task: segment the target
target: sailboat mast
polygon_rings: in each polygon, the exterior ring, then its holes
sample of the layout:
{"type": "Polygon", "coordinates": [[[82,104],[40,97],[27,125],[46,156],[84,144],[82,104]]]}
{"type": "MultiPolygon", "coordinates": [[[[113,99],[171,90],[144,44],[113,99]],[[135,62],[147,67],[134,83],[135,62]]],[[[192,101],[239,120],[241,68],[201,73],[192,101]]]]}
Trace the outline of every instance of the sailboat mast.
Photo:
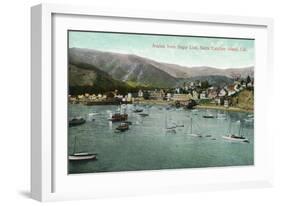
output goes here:
{"type": "Polygon", "coordinates": [[[242,129],[241,124],[240,122],[239,132],[239,136],[241,136],[241,131],[242,129]]]}
{"type": "Polygon", "coordinates": [[[191,119],[191,129],[190,133],[192,134],[192,116],[191,119]]]}
{"type": "Polygon", "coordinates": [[[77,136],[75,136],[74,149],[74,155],[76,152],[76,146],[77,136]]]}
{"type": "Polygon", "coordinates": [[[231,134],[231,120],[230,118],[229,123],[228,133],[231,134]]]}
{"type": "Polygon", "coordinates": [[[165,114],[165,127],[167,130],[167,111],[165,114]]]}

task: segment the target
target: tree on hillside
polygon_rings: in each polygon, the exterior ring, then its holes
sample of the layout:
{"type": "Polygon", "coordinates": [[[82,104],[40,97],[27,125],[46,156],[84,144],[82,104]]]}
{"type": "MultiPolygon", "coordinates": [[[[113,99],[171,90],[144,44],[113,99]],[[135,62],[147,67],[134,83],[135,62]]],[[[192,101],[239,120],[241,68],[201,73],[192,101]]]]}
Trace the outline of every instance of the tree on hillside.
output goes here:
{"type": "Polygon", "coordinates": [[[246,79],[246,84],[247,84],[251,82],[251,79],[249,75],[248,75],[246,79]]]}
{"type": "Polygon", "coordinates": [[[206,81],[202,81],[201,84],[201,89],[206,89],[210,87],[210,85],[208,81],[209,80],[204,80],[206,81]]]}

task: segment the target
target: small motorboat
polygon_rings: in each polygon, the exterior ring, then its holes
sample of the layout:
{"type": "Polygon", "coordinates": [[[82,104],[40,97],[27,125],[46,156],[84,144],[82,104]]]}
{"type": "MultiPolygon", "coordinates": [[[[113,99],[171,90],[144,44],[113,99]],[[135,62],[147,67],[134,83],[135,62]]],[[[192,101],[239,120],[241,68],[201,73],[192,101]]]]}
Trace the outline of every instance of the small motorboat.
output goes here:
{"type": "Polygon", "coordinates": [[[69,127],[81,125],[85,123],[86,121],[84,118],[80,117],[76,117],[69,120],[69,127]]]}
{"type": "Polygon", "coordinates": [[[96,160],[97,158],[97,154],[95,154],[80,152],[82,153],[74,153],[73,155],[69,155],[68,158],[68,159],[72,161],[83,160],[96,160]]]}
{"type": "Polygon", "coordinates": [[[150,115],[146,113],[139,113],[140,116],[145,117],[150,115]]]}
{"type": "Polygon", "coordinates": [[[143,109],[139,108],[135,109],[134,108],[133,112],[138,113],[143,112],[143,109]]]}
{"type": "Polygon", "coordinates": [[[222,138],[232,141],[237,142],[242,142],[249,143],[249,140],[246,138],[242,136],[238,135],[231,134],[229,135],[222,136],[222,138]]]}
{"type": "Polygon", "coordinates": [[[192,133],[188,133],[190,134],[187,134],[187,136],[196,137],[204,137],[200,134],[192,133]]]}
{"type": "Polygon", "coordinates": [[[123,122],[116,128],[116,130],[123,132],[129,129],[129,125],[130,124],[123,122]]]}
{"type": "Polygon", "coordinates": [[[203,115],[203,118],[214,118],[214,115],[210,114],[205,114],[207,115],[203,115]]]}

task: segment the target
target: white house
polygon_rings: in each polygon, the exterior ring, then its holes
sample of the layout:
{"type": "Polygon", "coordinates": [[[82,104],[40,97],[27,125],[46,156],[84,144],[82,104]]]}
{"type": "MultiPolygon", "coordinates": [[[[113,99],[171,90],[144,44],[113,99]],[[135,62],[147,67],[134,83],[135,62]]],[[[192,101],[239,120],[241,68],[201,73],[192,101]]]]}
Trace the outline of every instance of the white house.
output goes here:
{"type": "Polygon", "coordinates": [[[198,100],[198,96],[199,96],[197,92],[194,90],[193,90],[192,94],[193,98],[191,99],[196,100],[198,100]]]}
{"type": "Polygon", "coordinates": [[[220,90],[218,95],[219,97],[223,97],[227,95],[227,92],[224,88],[220,90]]]}
{"type": "Polygon", "coordinates": [[[128,93],[127,97],[127,101],[132,101],[132,93],[128,93]]]}
{"type": "Polygon", "coordinates": [[[200,99],[207,99],[207,96],[205,91],[204,90],[201,94],[200,92],[200,99]]]}
{"type": "Polygon", "coordinates": [[[144,91],[140,90],[138,92],[138,97],[143,97],[143,92],[144,91]]]}

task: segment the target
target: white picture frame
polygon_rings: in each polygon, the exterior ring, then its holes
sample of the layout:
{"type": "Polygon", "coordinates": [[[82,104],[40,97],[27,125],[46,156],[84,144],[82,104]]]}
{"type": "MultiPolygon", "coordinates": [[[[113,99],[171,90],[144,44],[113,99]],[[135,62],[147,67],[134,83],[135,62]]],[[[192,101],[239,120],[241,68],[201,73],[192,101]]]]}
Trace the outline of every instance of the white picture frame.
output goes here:
{"type": "MultiPolygon", "coordinates": [[[[273,178],[273,134],[269,131],[266,107],[269,107],[270,103],[263,99],[261,94],[265,92],[270,93],[260,82],[265,82],[270,89],[273,73],[273,23],[272,19],[267,18],[193,14],[185,13],[157,13],[145,11],[117,10],[106,8],[97,8],[78,6],[47,4],[41,4],[31,8],[31,57],[32,84],[31,89],[32,96],[31,103],[32,112],[31,119],[31,197],[40,201],[46,201],[103,197],[144,194],[198,191],[207,191],[217,189],[231,189],[272,186],[273,178]],[[116,20],[124,22],[123,30],[130,30],[136,20],[140,25],[139,30],[143,29],[148,22],[159,22],[164,25],[176,23],[177,32],[181,32],[180,28],[186,24],[203,25],[200,31],[207,35],[214,35],[238,37],[250,37],[256,34],[260,50],[257,55],[257,63],[255,99],[255,134],[257,134],[257,142],[255,142],[255,166],[243,168],[237,167],[151,171],[125,172],[120,173],[75,175],[70,178],[65,171],[63,159],[67,160],[66,155],[66,148],[62,148],[63,142],[58,140],[58,134],[64,129],[57,126],[65,124],[65,114],[59,110],[61,102],[65,103],[67,96],[59,96],[65,89],[66,85],[57,85],[58,80],[65,80],[64,73],[55,70],[66,57],[59,58],[60,47],[64,45],[59,46],[61,38],[67,38],[62,35],[66,29],[72,29],[79,24],[79,29],[88,30],[87,25],[96,18],[106,19],[109,25],[116,20]],[[220,29],[206,30],[209,25],[228,28],[224,31],[220,29]],[[259,136],[266,137],[261,142],[259,136]]],[[[106,23],[100,23],[100,28],[106,27],[106,23]]],[[[166,31],[160,26],[160,33],[166,31]]],[[[114,31],[119,28],[114,27],[114,31]]]]}

